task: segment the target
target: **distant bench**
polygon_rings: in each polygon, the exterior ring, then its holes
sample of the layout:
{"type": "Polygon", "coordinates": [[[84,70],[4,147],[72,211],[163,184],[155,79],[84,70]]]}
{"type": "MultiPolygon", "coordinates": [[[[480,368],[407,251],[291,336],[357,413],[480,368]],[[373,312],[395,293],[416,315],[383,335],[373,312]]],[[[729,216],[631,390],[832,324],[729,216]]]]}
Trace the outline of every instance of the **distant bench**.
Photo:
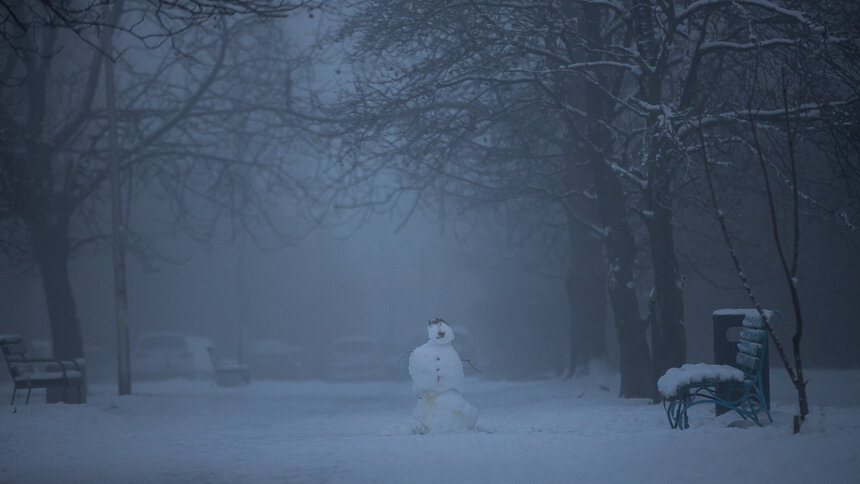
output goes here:
{"type": "Polygon", "coordinates": [[[214,371],[216,383],[219,387],[233,387],[246,385],[250,383],[250,375],[247,365],[236,359],[217,358],[214,350],[211,346],[207,348],[214,371]]]}
{"type": "Polygon", "coordinates": [[[0,347],[14,384],[10,405],[14,405],[17,391],[21,389],[27,389],[25,404],[29,403],[30,395],[33,388],[64,388],[64,401],[74,401],[82,403],[86,401],[85,390],[85,369],[86,365],[84,359],[64,360],[53,358],[26,358],[26,348],[20,335],[0,335],[0,347]]]}
{"type": "MultiPolygon", "coordinates": [[[[750,314],[744,318],[737,345],[738,350],[735,360],[738,367],[702,363],[696,364],[686,364],[679,368],[670,368],[658,381],[658,388],[663,398],[663,403],[671,428],[685,429],[689,427],[687,412],[690,407],[703,403],[715,403],[734,411],[743,418],[762,426],[760,417],[762,413],[772,422],[763,382],[762,369],[767,359],[767,332],[759,316],[750,314]]],[[[770,319],[776,312],[767,311],[766,316],[770,319]]]]}

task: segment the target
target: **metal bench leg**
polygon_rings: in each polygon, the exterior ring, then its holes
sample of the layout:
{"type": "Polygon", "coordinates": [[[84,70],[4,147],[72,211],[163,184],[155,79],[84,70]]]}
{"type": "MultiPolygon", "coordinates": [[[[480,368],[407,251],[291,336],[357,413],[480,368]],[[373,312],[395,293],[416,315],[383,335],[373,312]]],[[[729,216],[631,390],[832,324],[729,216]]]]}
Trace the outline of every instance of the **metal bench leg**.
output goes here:
{"type": "Polygon", "coordinates": [[[773,423],[773,419],[769,410],[769,407],[765,405],[764,410],[767,416],[770,423],[773,423]]]}
{"type": "Polygon", "coordinates": [[[13,387],[12,399],[11,400],[10,405],[14,406],[17,389],[17,387],[13,387]]]}
{"type": "Polygon", "coordinates": [[[683,430],[689,427],[687,413],[690,401],[690,396],[673,398],[668,404],[664,404],[671,429],[676,429],[683,430]]]}
{"type": "Polygon", "coordinates": [[[687,412],[688,408],[687,401],[685,400],[682,408],[680,414],[678,425],[681,430],[689,429],[688,416],[687,412]]]}
{"type": "Polygon", "coordinates": [[[670,428],[674,429],[677,427],[678,407],[678,401],[676,397],[668,401],[664,400],[666,413],[670,424],[670,428]]]}
{"type": "Polygon", "coordinates": [[[690,395],[688,390],[684,398],[681,403],[681,408],[679,409],[678,428],[681,430],[685,430],[689,428],[688,417],[687,411],[691,403],[695,397],[690,395]]]}
{"type": "Polygon", "coordinates": [[[25,402],[25,405],[28,405],[31,393],[32,387],[30,386],[28,386],[28,390],[25,402]]]}

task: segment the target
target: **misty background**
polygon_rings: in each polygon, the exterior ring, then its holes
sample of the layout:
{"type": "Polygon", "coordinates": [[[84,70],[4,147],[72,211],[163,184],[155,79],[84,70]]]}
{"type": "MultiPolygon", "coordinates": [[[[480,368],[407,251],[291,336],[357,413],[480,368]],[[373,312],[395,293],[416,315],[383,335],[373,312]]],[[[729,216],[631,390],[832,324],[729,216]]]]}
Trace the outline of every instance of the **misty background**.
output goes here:
{"type": "MultiPolygon", "coordinates": [[[[509,246],[503,228],[489,226],[474,230],[466,240],[432,220],[412,220],[395,234],[398,224],[379,216],[356,231],[323,230],[313,233],[293,247],[261,251],[246,239],[217,241],[204,249],[190,242],[172,241],[171,252],[184,263],[177,265],[161,263],[155,272],[133,263],[129,265],[130,311],[129,323],[132,336],[151,331],[167,331],[208,336],[221,351],[237,352],[237,338],[244,337],[249,341],[269,339],[304,347],[321,358],[309,372],[308,379],[325,377],[325,356],[334,341],[351,335],[374,339],[386,348],[387,358],[379,363],[407,378],[406,364],[399,358],[426,339],[425,327],[429,319],[441,316],[456,326],[468,328],[483,358],[493,360],[492,366],[478,368],[488,376],[546,376],[560,370],[565,351],[566,305],[560,281],[529,268],[518,249],[509,246]],[[247,315],[242,314],[241,292],[248,293],[247,315]]],[[[72,268],[86,346],[100,346],[111,355],[116,351],[112,306],[103,302],[113,297],[112,272],[109,258],[95,256],[75,261],[72,268]]],[[[38,279],[23,277],[4,280],[4,331],[23,334],[29,339],[50,340],[48,320],[38,279]]]]}
{"type": "MultiPolygon", "coordinates": [[[[208,336],[220,351],[237,353],[239,337],[248,341],[273,340],[305,348],[319,357],[303,378],[326,378],[326,356],[337,339],[359,335],[376,340],[385,348],[386,358],[378,363],[403,379],[409,376],[402,355],[424,341],[426,320],[441,316],[457,327],[468,327],[478,356],[467,354],[486,378],[543,378],[560,375],[565,370],[570,334],[563,276],[551,267],[530,262],[545,257],[544,252],[512,245],[505,226],[490,219],[463,235],[431,218],[417,216],[398,231],[402,220],[380,215],[356,230],[320,229],[291,247],[261,250],[246,239],[224,237],[203,247],[191,241],[171,240],[168,244],[172,260],[183,261],[181,265],[161,262],[149,270],[132,260],[129,266],[130,308],[129,322],[132,337],[156,330],[208,336]],[[247,316],[242,314],[242,291],[248,294],[247,316]]],[[[858,313],[858,258],[851,245],[825,232],[809,241],[803,281],[809,310],[815,317],[805,338],[809,366],[839,368],[860,367],[858,313]]],[[[95,374],[114,378],[116,342],[112,304],[113,287],[110,257],[94,255],[73,261],[71,268],[86,348],[95,348],[101,363],[110,369],[95,374]]],[[[727,269],[706,280],[690,268],[685,274],[688,299],[688,339],[691,362],[713,360],[711,312],[721,308],[748,307],[748,299],[727,269]]],[[[48,317],[39,278],[4,272],[0,324],[4,332],[24,335],[29,340],[50,340],[48,317]]],[[[789,314],[789,302],[780,298],[782,283],[774,267],[765,276],[763,299],[782,303],[768,305],[789,314]]],[[[611,366],[616,366],[617,350],[610,324],[606,334],[611,366]]],[[[717,266],[726,269],[726,257],[717,244],[713,257],[717,266]]]]}
{"type": "MultiPolygon", "coordinates": [[[[573,363],[578,327],[596,318],[606,346],[605,362],[611,369],[619,366],[620,353],[608,288],[606,249],[578,247],[600,239],[585,226],[565,218],[571,206],[557,207],[559,179],[588,200],[570,203],[590,220],[597,218],[588,177],[575,162],[593,156],[554,146],[561,115],[540,106],[522,115],[520,101],[541,95],[506,87],[495,91],[505,115],[481,107],[445,125],[432,116],[411,118],[405,107],[418,111],[470,96],[468,89],[434,99],[406,68],[423,65],[421,46],[397,59],[386,59],[386,45],[412,45],[373,22],[390,13],[406,32],[412,19],[395,5],[377,15],[372,2],[343,9],[311,9],[286,19],[275,16],[264,21],[230,18],[168,36],[172,42],[141,46],[137,37],[117,34],[119,101],[130,106],[120,120],[121,142],[133,146],[159,120],[181,113],[187,83],[206,87],[206,68],[226,63],[204,102],[212,113],[191,120],[161,145],[123,151],[123,157],[152,157],[124,173],[130,239],[128,261],[128,324],[133,351],[137,338],[157,330],[211,339],[217,354],[248,358],[256,342],[272,340],[303,354],[303,370],[290,378],[329,378],[328,366],[337,359],[337,341],[362,337],[379,345],[384,378],[407,378],[403,355],[424,341],[426,320],[441,316],[464,335],[453,343],[485,378],[548,378],[588,371],[588,363],[573,363]],[[598,274],[575,287],[597,289],[598,297],[586,297],[586,305],[570,300],[569,274],[598,274]],[[354,86],[396,86],[404,99],[388,98],[354,86]],[[536,202],[511,187],[537,186],[550,195],[536,202]],[[392,85],[385,63],[414,84],[392,85]],[[222,164],[197,178],[183,174],[222,164]],[[555,175],[562,162],[575,166],[563,176],[555,175]],[[242,171],[246,165],[259,167],[265,175],[242,171]],[[218,47],[229,31],[237,41],[218,47]],[[440,129],[438,138],[427,140],[430,127],[440,129]],[[152,72],[159,85],[145,88],[152,72]],[[232,109],[241,120],[220,114],[232,109]]],[[[860,243],[854,225],[832,220],[843,207],[854,221],[856,150],[834,154],[848,169],[845,186],[828,185],[820,165],[806,167],[811,193],[846,192],[832,201],[833,213],[803,211],[798,282],[805,310],[804,359],[809,367],[859,367],[860,243]]],[[[671,204],[678,287],[682,288],[687,362],[712,361],[712,311],[751,307],[708,204],[700,168],[683,171],[671,204]]],[[[720,178],[738,249],[763,308],[782,311],[786,324],[775,331],[788,341],[793,331],[792,302],[773,246],[763,190],[747,167],[720,178]]],[[[94,377],[114,378],[117,354],[113,269],[109,245],[100,239],[95,248],[70,255],[69,274],[86,355],[94,377]]],[[[45,98],[58,99],[47,116],[59,124],[78,93],[90,86],[94,95],[90,124],[77,133],[79,144],[67,149],[99,168],[106,158],[99,133],[108,125],[103,87],[87,77],[89,59],[102,37],[60,33],[64,48],[45,98]]],[[[22,334],[30,342],[52,339],[49,313],[35,263],[11,249],[0,279],[0,332],[22,334]]],[[[655,277],[644,225],[653,210],[643,209],[650,192],[637,190],[636,167],[622,174],[630,227],[637,237],[629,261],[635,273],[629,284],[646,334],[655,277]]],[[[103,182],[78,215],[70,216],[69,240],[108,235],[108,193],[103,182]]],[[[632,163],[651,147],[633,128],[617,159],[632,163]]],[[[6,99],[31,86],[30,74],[19,74],[10,55],[6,99]]],[[[778,210],[783,227],[791,226],[790,193],[783,185],[778,210]]],[[[467,35],[468,18],[441,24],[439,35],[467,35]]],[[[703,105],[734,87],[702,85],[703,105]]],[[[856,92],[840,87],[846,112],[856,114],[856,92]]],[[[12,240],[22,233],[7,210],[4,227],[12,240]]],[[[11,153],[25,144],[17,133],[4,139],[11,153]]],[[[742,154],[726,149],[721,159],[751,162],[742,154]]],[[[818,157],[817,145],[800,149],[799,156],[818,157]]],[[[587,103],[587,89],[576,84],[577,102],[587,103]]],[[[634,92],[635,82],[627,78],[618,85],[634,92]]],[[[742,126],[725,137],[750,135],[742,126]]],[[[620,114],[619,125],[636,125],[620,114]]],[[[55,161],[69,154],[58,148],[55,161]]]]}

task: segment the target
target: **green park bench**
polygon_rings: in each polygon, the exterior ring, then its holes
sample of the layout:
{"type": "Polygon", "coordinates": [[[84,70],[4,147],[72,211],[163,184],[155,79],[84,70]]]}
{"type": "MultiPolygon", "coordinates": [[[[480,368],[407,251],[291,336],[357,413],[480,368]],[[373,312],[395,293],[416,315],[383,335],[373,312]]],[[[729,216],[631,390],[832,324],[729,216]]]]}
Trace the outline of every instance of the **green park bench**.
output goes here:
{"type": "MultiPolygon", "coordinates": [[[[692,407],[702,403],[716,403],[718,411],[720,407],[734,411],[744,419],[762,426],[762,416],[766,416],[768,421],[772,422],[763,371],[767,363],[767,332],[760,317],[747,309],[738,338],[735,366],[716,364],[686,364],[679,368],[670,368],[658,381],[658,388],[663,398],[663,403],[671,428],[685,429],[689,427],[687,411],[692,407]]],[[[769,322],[774,317],[779,317],[779,313],[774,311],[766,311],[769,322]]]]}

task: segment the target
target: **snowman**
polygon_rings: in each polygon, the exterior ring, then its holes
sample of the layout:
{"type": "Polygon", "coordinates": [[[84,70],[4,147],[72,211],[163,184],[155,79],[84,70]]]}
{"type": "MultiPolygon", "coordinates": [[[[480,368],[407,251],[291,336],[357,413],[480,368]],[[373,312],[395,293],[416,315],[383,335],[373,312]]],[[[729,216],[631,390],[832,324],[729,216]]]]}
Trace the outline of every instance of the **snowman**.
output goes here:
{"type": "Polygon", "coordinates": [[[427,328],[429,341],[412,351],[409,360],[409,372],[413,382],[413,387],[419,398],[413,412],[414,421],[413,433],[425,434],[431,431],[442,433],[474,428],[477,421],[478,411],[462,397],[464,378],[462,362],[458,354],[451,345],[455,333],[444,320],[437,318],[430,321],[427,328]]]}

